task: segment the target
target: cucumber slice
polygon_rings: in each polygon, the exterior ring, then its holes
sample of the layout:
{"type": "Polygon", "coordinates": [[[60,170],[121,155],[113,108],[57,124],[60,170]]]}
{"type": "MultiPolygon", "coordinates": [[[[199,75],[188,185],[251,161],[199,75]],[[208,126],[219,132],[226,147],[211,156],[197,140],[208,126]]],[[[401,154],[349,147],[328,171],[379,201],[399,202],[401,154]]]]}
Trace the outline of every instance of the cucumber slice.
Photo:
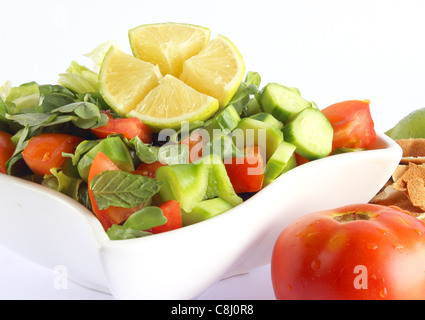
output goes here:
{"type": "Polygon", "coordinates": [[[271,114],[263,112],[261,112],[254,115],[250,116],[251,119],[262,121],[269,124],[275,128],[280,131],[281,130],[283,129],[283,124],[273,116],[271,114]]]}
{"type": "Polygon", "coordinates": [[[329,121],[321,111],[314,107],[307,107],[295,116],[284,126],[283,131],[286,141],[293,144],[297,147],[296,153],[309,160],[315,160],[329,155],[332,151],[333,129],[329,121]]]}
{"type": "Polygon", "coordinates": [[[264,183],[263,181],[264,186],[268,185],[283,173],[288,171],[296,166],[295,155],[296,146],[290,143],[283,141],[276,150],[272,156],[267,163],[265,168],[264,179],[264,183]]]}
{"type": "Polygon", "coordinates": [[[267,112],[271,114],[280,121],[284,124],[292,117],[304,109],[312,106],[312,103],[302,98],[298,90],[299,89],[284,86],[279,84],[274,83],[270,83],[264,88],[261,99],[261,104],[265,112],[267,112]]]}
{"type": "Polygon", "coordinates": [[[241,150],[245,147],[249,147],[257,145],[261,147],[265,150],[266,154],[266,160],[268,160],[272,155],[283,140],[283,135],[282,131],[278,130],[271,125],[265,122],[250,118],[243,118],[240,122],[238,126],[232,133],[235,145],[241,150]]]}
{"type": "Polygon", "coordinates": [[[228,202],[221,198],[213,198],[215,199],[210,199],[199,202],[192,210],[191,212],[183,212],[182,214],[183,226],[191,225],[211,218],[221,214],[233,208],[233,206],[228,202]]]}
{"type": "Polygon", "coordinates": [[[251,116],[258,113],[262,112],[262,111],[261,107],[256,97],[252,97],[254,98],[251,98],[247,106],[246,111],[246,116],[251,116]]]}

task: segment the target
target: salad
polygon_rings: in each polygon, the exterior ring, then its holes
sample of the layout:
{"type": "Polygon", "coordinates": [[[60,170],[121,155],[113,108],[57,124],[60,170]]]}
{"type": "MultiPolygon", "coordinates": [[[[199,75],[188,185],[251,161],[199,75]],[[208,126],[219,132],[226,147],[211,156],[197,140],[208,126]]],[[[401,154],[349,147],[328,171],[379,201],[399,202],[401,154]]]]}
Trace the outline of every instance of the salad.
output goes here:
{"type": "MultiPolygon", "coordinates": [[[[25,83],[17,87],[7,83],[0,87],[0,173],[6,174],[29,180],[62,193],[81,203],[96,216],[111,240],[136,238],[174,230],[215,217],[238,205],[266,187],[277,178],[298,165],[339,153],[365,150],[376,138],[367,100],[352,100],[338,103],[321,110],[314,103],[303,98],[298,89],[275,83],[269,83],[262,87],[259,72],[247,72],[243,79],[236,82],[235,90],[222,93],[216,98],[203,93],[199,95],[208,106],[202,117],[184,118],[189,112],[184,113],[179,124],[159,120],[167,117],[159,115],[153,122],[152,114],[142,115],[142,107],[131,112],[117,104],[109,88],[119,80],[106,80],[104,64],[113,60],[111,50],[116,54],[116,49],[107,44],[93,52],[101,71],[73,62],[56,84],[25,83]]],[[[147,100],[154,93],[162,97],[166,91],[155,91],[160,86],[181,84],[175,76],[181,73],[187,83],[192,83],[192,87],[202,93],[202,86],[197,87],[189,71],[168,67],[171,71],[154,71],[156,84],[145,95],[147,100]]],[[[188,54],[201,60],[204,51],[200,51],[188,54]]],[[[167,106],[155,105],[154,113],[167,106]]],[[[207,33],[202,27],[195,32],[207,33]]],[[[170,28],[181,27],[177,23],[170,28]]],[[[136,55],[137,59],[148,58],[136,55]]]]}

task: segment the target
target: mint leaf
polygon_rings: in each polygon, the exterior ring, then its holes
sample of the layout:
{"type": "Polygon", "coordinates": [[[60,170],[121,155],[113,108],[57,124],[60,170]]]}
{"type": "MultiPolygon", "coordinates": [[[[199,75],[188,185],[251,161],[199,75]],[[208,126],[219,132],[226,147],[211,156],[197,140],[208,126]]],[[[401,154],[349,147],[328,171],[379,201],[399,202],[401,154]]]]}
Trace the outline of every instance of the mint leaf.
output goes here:
{"type": "Polygon", "coordinates": [[[126,208],[134,207],[142,204],[158,192],[162,183],[154,179],[147,177],[133,174],[123,171],[105,171],[96,175],[91,182],[89,186],[93,193],[96,202],[100,210],[106,209],[110,206],[114,206],[126,208]]]}

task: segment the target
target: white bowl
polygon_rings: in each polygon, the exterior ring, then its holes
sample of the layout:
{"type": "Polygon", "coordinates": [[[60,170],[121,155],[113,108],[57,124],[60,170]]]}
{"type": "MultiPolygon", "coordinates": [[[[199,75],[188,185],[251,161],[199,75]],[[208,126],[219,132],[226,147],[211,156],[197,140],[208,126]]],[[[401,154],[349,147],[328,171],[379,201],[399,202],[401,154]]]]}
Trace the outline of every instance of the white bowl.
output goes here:
{"type": "Polygon", "coordinates": [[[272,249],[279,234],[290,222],[302,215],[319,210],[330,209],[347,204],[368,202],[379,190],[392,174],[400,160],[402,152],[398,144],[381,133],[371,150],[334,156],[314,161],[295,168],[282,176],[251,198],[228,212],[209,220],[177,230],[144,238],[116,241],[109,240],[101,225],[89,210],[64,195],[33,183],[5,175],[0,175],[0,193],[2,197],[2,207],[0,213],[0,242],[24,257],[48,268],[64,267],[70,279],[87,287],[110,293],[117,299],[194,299],[217,281],[230,276],[247,272],[255,268],[270,263],[272,249]]]}

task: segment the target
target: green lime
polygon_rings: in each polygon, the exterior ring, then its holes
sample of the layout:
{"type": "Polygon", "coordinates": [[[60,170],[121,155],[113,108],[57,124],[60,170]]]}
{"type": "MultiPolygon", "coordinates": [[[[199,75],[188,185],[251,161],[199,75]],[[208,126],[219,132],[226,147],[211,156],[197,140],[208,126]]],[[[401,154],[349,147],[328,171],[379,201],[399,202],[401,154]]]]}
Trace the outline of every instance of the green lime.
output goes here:
{"type": "Polygon", "coordinates": [[[425,138],[425,107],[412,112],[398,122],[392,129],[391,129],[384,133],[395,140],[413,138],[425,138]]]}

